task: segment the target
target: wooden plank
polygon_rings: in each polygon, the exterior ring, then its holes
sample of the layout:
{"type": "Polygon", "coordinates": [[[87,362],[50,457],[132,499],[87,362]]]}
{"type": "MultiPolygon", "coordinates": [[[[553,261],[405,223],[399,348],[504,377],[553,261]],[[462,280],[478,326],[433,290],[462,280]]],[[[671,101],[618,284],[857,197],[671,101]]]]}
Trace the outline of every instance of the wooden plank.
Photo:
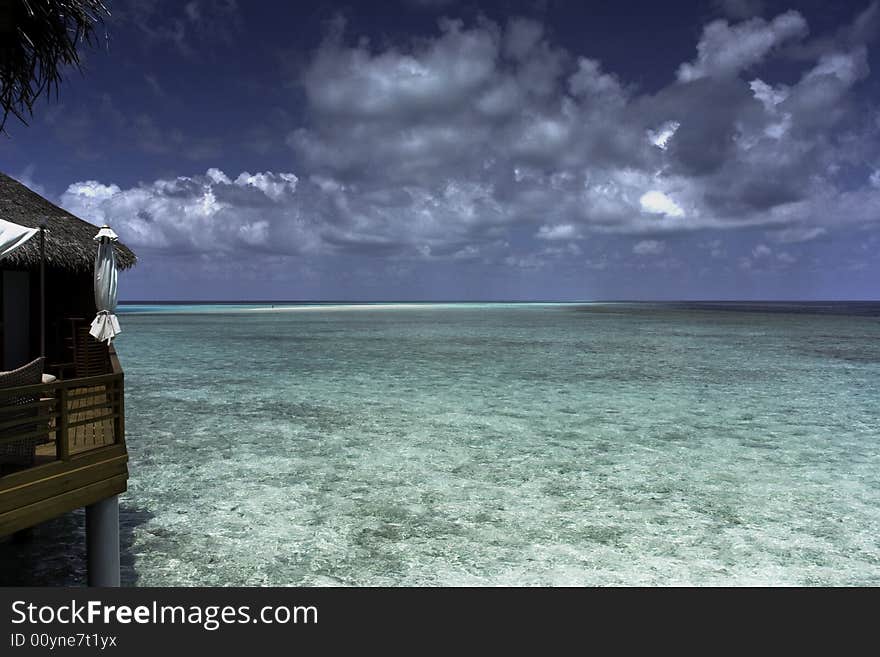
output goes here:
{"type": "Polygon", "coordinates": [[[0,401],[7,397],[13,397],[37,394],[43,397],[53,396],[54,392],[59,389],[95,388],[101,386],[112,386],[121,381],[122,372],[60,380],[50,383],[40,383],[0,388],[0,401]]]}
{"type": "Polygon", "coordinates": [[[69,379],[61,380],[49,385],[56,385],[68,388],[92,387],[112,382],[119,378],[119,374],[114,373],[106,374],[92,375],[84,377],[78,377],[69,379]]]}
{"type": "Polygon", "coordinates": [[[29,418],[24,418],[18,423],[23,426],[27,425],[30,427],[36,426],[40,427],[26,432],[0,437],[0,444],[13,442],[46,436],[54,431],[50,429],[47,419],[44,428],[42,418],[38,416],[29,418]]]}
{"type": "Polygon", "coordinates": [[[127,459],[123,457],[117,457],[104,461],[61,473],[53,477],[14,488],[0,493],[0,514],[8,512],[16,508],[29,505],[44,499],[48,499],[85,486],[121,475],[127,475],[127,459]]]}
{"type": "Polygon", "coordinates": [[[118,415],[118,413],[113,413],[100,416],[78,420],[74,422],[69,422],[68,428],[75,428],[98,423],[115,419],[118,415]]]}
{"type": "MultiPolygon", "coordinates": [[[[41,413],[37,415],[24,415],[20,417],[0,423],[0,430],[5,429],[9,429],[27,424],[41,424],[45,421],[47,427],[50,426],[49,421],[59,417],[59,413],[41,413]]],[[[0,433],[0,440],[7,438],[14,440],[22,437],[11,432],[4,436],[0,433]]]]}
{"type": "Polygon", "coordinates": [[[4,491],[26,484],[55,476],[73,468],[82,467],[92,464],[117,456],[127,457],[127,451],[120,445],[110,445],[90,450],[81,454],[72,456],[69,461],[57,461],[12,473],[0,477],[0,495],[4,491]]]}
{"type": "Polygon", "coordinates": [[[105,385],[91,387],[85,391],[78,388],[71,389],[68,393],[68,400],[74,402],[78,402],[81,400],[87,400],[97,398],[101,396],[106,396],[109,388],[105,385]]]}
{"type": "Polygon", "coordinates": [[[36,485],[49,485],[58,478],[77,473],[108,463],[127,463],[129,456],[119,450],[103,449],[100,458],[96,458],[92,455],[82,458],[74,458],[70,461],[57,464],[66,466],[61,469],[55,469],[50,472],[48,467],[43,471],[44,476],[38,479],[22,480],[13,485],[0,490],[0,497],[7,494],[36,485]]]}
{"type": "Polygon", "coordinates": [[[101,500],[124,492],[127,488],[127,475],[119,475],[69,492],[0,514],[0,536],[7,535],[28,527],[36,525],[75,509],[95,503],[101,500]]]}
{"type": "MultiPolygon", "coordinates": [[[[0,417],[13,413],[16,413],[27,410],[40,408],[54,405],[58,401],[54,398],[42,398],[37,401],[28,402],[28,403],[5,406],[0,406],[0,417]]],[[[7,426],[0,423],[0,427],[7,426]]]]}
{"type": "Polygon", "coordinates": [[[60,386],[59,381],[54,383],[42,384],[44,383],[6,387],[0,388],[0,404],[7,397],[28,396],[36,394],[42,397],[48,397],[52,396],[56,388],[60,386]]]}
{"type": "Polygon", "coordinates": [[[107,410],[114,405],[113,402],[107,401],[103,401],[89,406],[75,407],[69,409],[69,414],[73,415],[75,414],[86,413],[90,411],[99,410],[107,410]]]}

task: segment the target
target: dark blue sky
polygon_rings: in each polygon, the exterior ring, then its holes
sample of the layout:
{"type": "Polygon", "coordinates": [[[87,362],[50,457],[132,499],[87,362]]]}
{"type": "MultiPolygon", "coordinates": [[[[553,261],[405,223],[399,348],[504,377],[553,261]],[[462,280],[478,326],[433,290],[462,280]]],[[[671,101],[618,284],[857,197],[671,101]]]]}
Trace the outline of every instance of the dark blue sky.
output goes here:
{"type": "Polygon", "coordinates": [[[140,257],[140,264],[121,279],[121,296],[130,299],[306,299],[877,298],[880,278],[880,88],[873,72],[880,10],[870,2],[722,0],[711,2],[462,2],[431,0],[365,3],[112,1],[107,45],[87,52],[83,75],[71,73],[58,98],[39,104],[29,127],[10,122],[0,144],[0,168],[87,220],[110,223],[140,257]]]}

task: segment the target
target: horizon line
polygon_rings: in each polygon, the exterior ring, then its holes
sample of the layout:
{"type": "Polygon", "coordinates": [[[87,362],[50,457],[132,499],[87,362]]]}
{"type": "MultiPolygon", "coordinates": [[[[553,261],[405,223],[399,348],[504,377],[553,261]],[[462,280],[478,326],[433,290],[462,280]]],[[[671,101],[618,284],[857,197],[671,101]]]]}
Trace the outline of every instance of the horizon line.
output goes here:
{"type": "Polygon", "coordinates": [[[152,304],[161,305],[210,304],[356,304],[399,303],[437,304],[476,303],[522,304],[533,303],[657,303],[812,303],[880,303],[880,299],[795,299],[745,298],[734,299],[730,298],[684,298],[680,299],[502,299],[377,299],[363,300],[341,299],[188,299],[119,300],[118,305],[143,305],[152,304]]]}

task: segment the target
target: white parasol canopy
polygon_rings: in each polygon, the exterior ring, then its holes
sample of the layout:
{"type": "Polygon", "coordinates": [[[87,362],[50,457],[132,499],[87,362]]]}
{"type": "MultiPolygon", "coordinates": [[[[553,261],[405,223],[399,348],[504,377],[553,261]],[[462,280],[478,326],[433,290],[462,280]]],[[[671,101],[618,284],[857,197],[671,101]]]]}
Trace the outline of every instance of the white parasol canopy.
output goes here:
{"type": "Polygon", "coordinates": [[[115,311],[117,303],[117,271],[113,244],[118,238],[113,230],[104,224],[94,238],[98,243],[94,275],[94,285],[95,301],[98,312],[91,325],[90,333],[96,340],[110,342],[121,330],[115,311]]]}
{"type": "Polygon", "coordinates": [[[40,230],[37,228],[29,228],[7,221],[0,219],[0,258],[4,257],[12,251],[25,243],[40,230]]]}

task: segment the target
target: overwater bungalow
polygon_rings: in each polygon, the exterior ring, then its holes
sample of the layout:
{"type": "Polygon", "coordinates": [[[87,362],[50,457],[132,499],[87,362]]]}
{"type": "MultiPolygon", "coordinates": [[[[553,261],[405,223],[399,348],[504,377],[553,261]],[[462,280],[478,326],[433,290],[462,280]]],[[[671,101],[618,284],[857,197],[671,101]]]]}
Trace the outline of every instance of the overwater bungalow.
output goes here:
{"type": "MultiPolygon", "coordinates": [[[[126,490],[128,476],[124,408],[124,374],[113,346],[96,340],[88,333],[95,314],[94,275],[97,227],[60,208],[12,178],[0,172],[0,218],[25,227],[46,229],[1,258],[0,324],[0,537],[13,535],[59,515],[85,506],[89,583],[93,585],[119,585],[118,495],[126,490]]],[[[134,265],[137,257],[121,243],[115,242],[116,265],[123,270],[134,265]]]]}

